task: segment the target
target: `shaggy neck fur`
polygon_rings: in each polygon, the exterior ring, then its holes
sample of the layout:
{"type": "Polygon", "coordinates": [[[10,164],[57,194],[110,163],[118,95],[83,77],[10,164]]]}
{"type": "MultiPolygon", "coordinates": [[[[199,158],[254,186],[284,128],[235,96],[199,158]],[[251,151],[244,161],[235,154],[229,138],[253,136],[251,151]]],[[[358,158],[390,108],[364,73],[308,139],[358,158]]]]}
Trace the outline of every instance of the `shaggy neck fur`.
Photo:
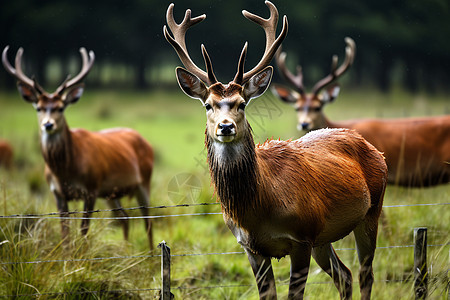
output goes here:
{"type": "Polygon", "coordinates": [[[245,214],[255,211],[260,195],[258,194],[259,174],[255,149],[255,145],[253,139],[250,126],[248,132],[239,142],[222,143],[214,140],[207,133],[205,140],[208,153],[208,161],[211,177],[217,194],[221,203],[222,209],[226,215],[232,218],[237,224],[241,223],[245,214]]]}
{"type": "Polygon", "coordinates": [[[71,171],[69,170],[72,160],[72,154],[73,148],[71,134],[68,126],[64,126],[60,132],[56,132],[52,134],[49,134],[45,132],[41,132],[41,148],[42,154],[47,165],[53,173],[61,175],[71,171]]]}

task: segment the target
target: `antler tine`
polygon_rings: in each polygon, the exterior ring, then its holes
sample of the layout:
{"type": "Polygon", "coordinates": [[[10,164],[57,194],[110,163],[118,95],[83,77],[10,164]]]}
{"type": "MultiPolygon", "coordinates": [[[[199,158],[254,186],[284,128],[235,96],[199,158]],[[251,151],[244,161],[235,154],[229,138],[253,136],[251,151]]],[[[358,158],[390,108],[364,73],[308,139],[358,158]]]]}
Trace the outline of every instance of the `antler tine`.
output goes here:
{"type": "Polygon", "coordinates": [[[201,47],[207,71],[207,73],[195,65],[188,53],[185,40],[185,36],[188,29],[207,18],[205,14],[192,18],[190,9],[187,9],[183,20],[180,24],[177,24],[173,15],[174,4],[172,2],[167,9],[166,17],[167,25],[174,36],[172,38],[166,26],[163,27],[163,32],[166,39],[174,48],[184,66],[191,72],[197,76],[203,81],[208,83],[210,85],[216,83],[217,80],[213,72],[212,64],[206,49],[203,45],[201,47]]]}
{"type": "Polygon", "coordinates": [[[286,79],[288,81],[295,86],[298,92],[303,95],[304,93],[303,79],[303,75],[301,66],[297,65],[297,75],[295,75],[289,71],[287,67],[285,62],[287,54],[285,52],[281,52],[281,47],[280,47],[277,52],[275,56],[276,61],[278,68],[281,73],[286,79]]]}
{"type": "Polygon", "coordinates": [[[265,31],[266,38],[266,42],[265,55],[268,50],[273,43],[275,39],[275,31],[277,26],[279,14],[274,4],[269,1],[265,1],[265,4],[269,7],[270,15],[268,19],[265,19],[259,16],[249,12],[245,10],[242,11],[242,14],[248,19],[256,23],[261,26],[265,31]]]}
{"type": "Polygon", "coordinates": [[[75,77],[69,80],[69,75],[64,82],[58,87],[55,93],[59,93],[58,94],[62,92],[66,89],[74,85],[75,85],[84,79],[87,75],[91,69],[95,60],[95,55],[93,51],[89,51],[89,58],[87,52],[85,48],[83,47],[78,51],[80,51],[82,58],[82,68],[79,74],[75,76],[75,77]]]}
{"type": "Polygon", "coordinates": [[[39,91],[37,92],[41,94],[45,94],[47,93],[40,84],[39,84],[34,76],[32,76],[33,84],[35,85],[33,85],[36,91],[39,91]]]}
{"type": "MultiPolygon", "coordinates": [[[[261,17],[253,14],[245,10],[242,11],[243,15],[248,19],[256,23],[261,26],[264,30],[266,35],[266,45],[265,50],[263,56],[258,64],[251,70],[243,74],[242,79],[238,78],[239,70],[235,77],[234,82],[240,84],[244,83],[250,79],[254,75],[260,71],[269,64],[278,48],[281,44],[287,34],[287,29],[288,25],[286,16],[283,17],[283,26],[282,30],[276,39],[276,29],[278,21],[278,11],[275,6],[269,1],[265,1],[265,3],[269,8],[270,12],[270,16],[267,20],[261,17]]],[[[246,51],[242,51],[241,57],[240,61],[243,60],[242,55],[244,55],[246,51]]]]}
{"type": "Polygon", "coordinates": [[[13,68],[9,62],[7,57],[7,53],[10,46],[6,46],[3,51],[2,54],[2,62],[5,69],[19,81],[24,83],[30,86],[30,87],[34,87],[34,81],[32,80],[24,74],[21,68],[21,61],[23,53],[23,48],[19,48],[16,55],[15,62],[15,68],[13,68]]]}
{"type": "Polygon", "coordinates": [[[248,43],[246,42],[242,50],[238,64],[238,70],[233,81],[233,82],[238,83],[243,83],[244,69],[245,60],[247,52],[248,43]]]}
{"type": "Polygon", "coordinates": [[[337,69],[337,56],[333,56],[332,63],[332,69],[330,74],[316,83],[316,84],[313,88],[313,94],[316,95],[320,92],[321,89],[332,82],[336,79],[344,74],[353,63],[355,58],[356,48],[355,42],[351,38],[347,37],[345,38],[346,46],[345,50],[346,54],[344,61],[341,66],[337,69]]]}

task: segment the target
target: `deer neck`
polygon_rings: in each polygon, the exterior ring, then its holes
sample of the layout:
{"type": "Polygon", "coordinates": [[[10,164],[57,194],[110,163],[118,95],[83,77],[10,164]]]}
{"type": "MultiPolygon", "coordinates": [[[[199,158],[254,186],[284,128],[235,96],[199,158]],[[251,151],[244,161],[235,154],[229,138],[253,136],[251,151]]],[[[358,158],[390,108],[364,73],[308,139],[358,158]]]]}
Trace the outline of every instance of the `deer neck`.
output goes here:
{"type": "Polygon", "coordinates": [[[41,144],[41,151],[44,159],[47,165],[52,171],[54,173],[60,174],[64,174],[70,172],[70,167],[73,162],[73,148],[72,137],[71,132],[67,124],[64,119],[64,124],[58,131],[51,134],[41,130],[40,132],[41,144]]]}
{"type": "Polygon", "coordinates": [[[248,133],[238,142],[223,143],[216,141],[207,134],[205,140],[208,153],[208,161],[212,183],[213,183],[217,194],[221,203],[222,209],[226,215],[230,217],[239,225],[242,221],[244,216],[256,210],[259,197],[258,191],[259,173],[254,141],[249,127],[248,133]]]}
{"type": "Polygon", "coordinates": [[[324,114],[322,122],[323,124],[324,125],[320,128],[341,128],[342,126],[337,122],[330,121],[324,114]]]}

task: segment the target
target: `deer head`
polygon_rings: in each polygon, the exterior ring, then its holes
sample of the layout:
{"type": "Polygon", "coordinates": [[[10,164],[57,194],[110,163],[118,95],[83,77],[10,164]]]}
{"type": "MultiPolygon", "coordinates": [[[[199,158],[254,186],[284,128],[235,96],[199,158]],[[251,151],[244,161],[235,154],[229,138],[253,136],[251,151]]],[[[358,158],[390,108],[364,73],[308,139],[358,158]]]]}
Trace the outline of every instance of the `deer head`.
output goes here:
{"type": "Polygon", "coordinates": [[[303,84],[303,76],[301,66],[297,66],[297,74],[295,75],[289,71],[285,64],[286,56],[286,52],[276,53],[276,60],[279,71],[287,81],[295,87],[296,91],[282,85],[277,84],[273,84],[271,88],[272,92],[285,102],[293,104],[298,114],[298,121],[297,130],[313,130],[326,127],[326,119],[323,113],[323,106],[335,100],[339,94],[340,88],[338,84],[332,84],[341,76],[346,72],[353,63],[355,55],[356,47],[354,42],[350,37],[345,38],[346,46],[346,56],[344,61],[340,67],[337,66],[338,58],[335,54],[332,58],[331,73],[316,83],[313,88],[311,93],[306,93],[303,84]],[[327,87],[321,94],[320,91],[327,87]]]}
{"type": "Polygon", "coordinates": [[[15,68],[8,62],[7,53],[10,46],[6,46],[3,51],[2,56],[2,62],[6,70],[17,79],[17,86],[20,93],[24,100],[32,104],[35,108],[37,112],[39,125],[41,129],[41,133],[52,134],[60,131],[65,125],[65,119],[63,113],[65,108],[69,105],[77,102],[83,93],[84,85],[81,81],[86,77],[92,67],[95,58],[94,53],[90,50],[89,57],[85,48],[81,48],[80,51],[82,58],[82,68],[79,74],[70,80],[70,76],[58,87],[54,93],[48,93],[39,85],[35,78],[31,79],[24,74],[21,66],[22,62],[23,48],[18,49],[15,59],[15,68]]]}
{"type": "Polygon", "coordinates": [[[237,73],[232,81],[227,84],[223,84],[217,80],[214,74],[211,61],[204,45],[201,46],[202,52],[206,67],[206,72],[196,66],[189,56],[186,46],[185,39],[186,30],[205,19],[205,14],[192,19],[190,9],[186,10],[184,19],[179,25],[175,21],[173,15],[174,4],[170,4],[167,11],[167,25],[174,36],[172,36],[165,25],[163,29],[165,37],[174,48],[186,69],[178,67],[176,71],[177,80],[181,88],[188,96],[201,101],[206,110],[207,118],[207,135],[216,142],[223,143],[239,142],[251,130],[245,116],[245,108],[252,99],[257,97],[264,93],[270,83],[273,72],[273,68],[269,64],[287,33],[287,16],[283,17],[283,28],[280,34],[276,38],[276,30],[278,19],[278,11],[270,1],[265,1],[270,11],[270,17],[265,19],[244,10],[243,15],[248,19],[258,24],[264,29],[266,36],[266,45],[264,54],[259,63],[250,71],[244,72],[244,65],[247,49],[247,43],[245,43],[239,60],[237,73]]]}

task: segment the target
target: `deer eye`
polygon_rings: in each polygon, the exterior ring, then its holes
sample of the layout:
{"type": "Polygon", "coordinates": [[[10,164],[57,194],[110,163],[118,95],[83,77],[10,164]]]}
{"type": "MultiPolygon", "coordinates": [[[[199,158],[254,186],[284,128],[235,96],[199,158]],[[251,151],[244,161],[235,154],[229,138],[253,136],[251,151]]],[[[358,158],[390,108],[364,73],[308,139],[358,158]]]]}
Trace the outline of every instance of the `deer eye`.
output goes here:
{"type": "Polygon", "coordinates": [[[207,111],[211,110],[212,108],[212,107],[209,103],[205,103],[205,105],[204,106],[207,111]]]}
{"type": "Polygon", "coordinates": [[[58,112],[62,112],[63,110],[63,108],[55,107],[56,108],[52,108],[51,111],[53,113],[58,112]]]}
{"type": "Polygon", "coordinates": [[[241,103],[240,105],[239,103],[238,109],[241,110],[245,110],[246,106],[246,104],[245,103],[241,103]]]}

